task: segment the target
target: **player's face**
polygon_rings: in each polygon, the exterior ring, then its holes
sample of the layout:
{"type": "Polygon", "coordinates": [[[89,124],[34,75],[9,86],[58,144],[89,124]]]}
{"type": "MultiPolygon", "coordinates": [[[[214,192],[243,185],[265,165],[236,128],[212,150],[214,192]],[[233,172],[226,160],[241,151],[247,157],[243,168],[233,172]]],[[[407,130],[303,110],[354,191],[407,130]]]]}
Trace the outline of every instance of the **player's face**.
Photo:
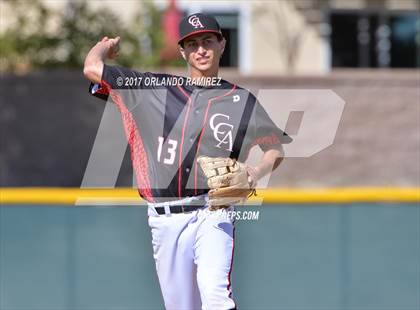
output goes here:
{"type": "Polygon", "coordinates": [[[191,67],[202,72],[209,72],[213,71],[218,68],[220,59],[222,55],[225,45],[225,39],[219,41],[217,35],[210,33],[205,33],[192,36],[189,38],[185,39],[183,48],[181,48],[181,52],[188,63],[191,67]]]}

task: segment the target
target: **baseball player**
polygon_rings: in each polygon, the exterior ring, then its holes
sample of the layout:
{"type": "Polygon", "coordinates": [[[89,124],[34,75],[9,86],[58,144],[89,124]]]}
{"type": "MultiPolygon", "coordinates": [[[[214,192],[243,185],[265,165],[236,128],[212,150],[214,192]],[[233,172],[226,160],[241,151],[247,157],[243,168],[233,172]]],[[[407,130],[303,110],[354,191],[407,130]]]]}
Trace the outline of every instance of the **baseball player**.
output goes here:
{"type": "Polygon", "coordinates": [[[255,189],[258,179],[276,168],[282,160],[282,144],[290,142],[290,138],[274,124],[264,109],[252,94],[244,89],[219,78],[219,62],[225,48],[226,42],[218,23],[212,16],[197,13],[184,18],[180,24],[179,50],[188,67],[188,73],[186,77],[137,71],[105,64],[106,58],[113,59],[118,56],[120,38],[104,38],[91,49],[85,60],[84,75],[91,82],[90,93],[105,100],[111,100],[119,109],[130,149],[132,163],[140,196],[148,202],[148,216],[152,237],[153,253],[160,285],[166,309],[237,309],[232,295],[231,275],[234,247],[234,219],[229,215],[236,204],[245,200],[255,189]],[[265,152],[257,166],[245,165],[250,150],[256,144],[265,152]]]}

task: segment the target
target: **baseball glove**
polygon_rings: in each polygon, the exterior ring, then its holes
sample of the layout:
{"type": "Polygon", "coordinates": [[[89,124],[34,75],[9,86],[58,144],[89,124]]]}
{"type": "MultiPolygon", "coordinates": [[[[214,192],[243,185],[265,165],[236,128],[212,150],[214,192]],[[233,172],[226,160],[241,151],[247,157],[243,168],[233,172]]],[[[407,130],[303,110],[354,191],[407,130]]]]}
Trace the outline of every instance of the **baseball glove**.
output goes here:
{"type": "Polygon", "coordinates": [[[246,201],[249,196],[257,194],[255,189],[256,183],[249,174],[247,167],[244,163],[239,162],[234,159],[228,158],[216,157],[200,156],[197,160],[204,173],[208,180],[208,185],[210,189],[209,194],[208,192],[209,200],[210,210],[216,210],[222,208],[226,208],[233,204],[246,201]]]}

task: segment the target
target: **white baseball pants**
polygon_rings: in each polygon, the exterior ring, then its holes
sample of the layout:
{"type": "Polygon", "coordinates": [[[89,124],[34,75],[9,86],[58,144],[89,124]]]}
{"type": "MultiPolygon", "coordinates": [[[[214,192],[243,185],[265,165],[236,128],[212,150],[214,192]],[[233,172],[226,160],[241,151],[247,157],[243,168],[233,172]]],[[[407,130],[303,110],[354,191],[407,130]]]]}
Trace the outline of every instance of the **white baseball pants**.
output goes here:
{"type": "MultiPolygon", "coordinates": [[[[234,225],[228,211],[233,210],[233,206],[226,210],[210,211],[205,207],[189,213],[185,213],[158,215],[153,207],[159,205],[149,204],[148,211],[149,218],[148,220],[152,235],[153,254],[166,310],[219,310],[236,309],[235,303],[232,297],[230,278],[233,258],[234,242],[234,225]]],[[[198,198],[193,197],[176,201],[177,204],[185,204],[198,198]]]]}

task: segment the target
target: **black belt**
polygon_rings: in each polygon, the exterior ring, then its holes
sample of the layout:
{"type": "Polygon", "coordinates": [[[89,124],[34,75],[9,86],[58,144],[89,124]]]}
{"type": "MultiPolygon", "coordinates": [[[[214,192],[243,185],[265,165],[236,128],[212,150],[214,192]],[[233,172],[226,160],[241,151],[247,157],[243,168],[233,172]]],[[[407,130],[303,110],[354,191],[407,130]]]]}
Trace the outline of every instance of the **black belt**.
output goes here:
{"type": "MultiPolygon", "coordinates": [[[[205,204],[201,204],[203,205],[179,205],[169,206],[170,213],[175,213],[173,214],[179,213],[183,213],[192,212],[205,206],[205,204]]],[[[159,215],[161,215],[165,214],[165,207],[154,207],[156,211],[159,215]]]]}

